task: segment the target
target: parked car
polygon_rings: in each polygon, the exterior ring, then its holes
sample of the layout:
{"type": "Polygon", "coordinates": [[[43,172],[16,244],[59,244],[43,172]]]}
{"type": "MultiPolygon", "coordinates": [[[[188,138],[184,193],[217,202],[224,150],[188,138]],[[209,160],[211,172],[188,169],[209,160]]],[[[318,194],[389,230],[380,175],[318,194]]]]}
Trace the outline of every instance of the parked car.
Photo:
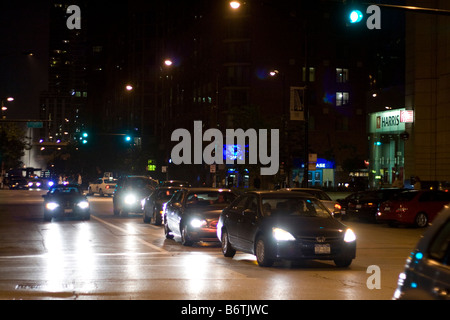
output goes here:
{"type": "Polygon", "coordinates": [[[44,201],[44,221],[51,221],[53,217],[70,216],[81,216],[82,219],[86,220],[90,220],[90,207],[87,198],[83,195],[82,191],[78,185],[70,184],[62,185],[64,184],[60,184],[51,186],[46,195],[43,195],[44,201]]]}
{"type": "Polygon", "coordinates": [[[102,196],[106,195],[111,196],[114,194],[115,188],[117,184],[117,179],[107,178],[98,178],[97,180],[89,184],[88,189],[88,195],[93,195],[97,193],[101,196],[102,196]]]}
{"type": "Polygon", "coordinates": [[[113,195],[113,209],[114,215],[126,215],[131,212],[136,213],[142,213],[142,200],[154,191],[157,186],[157,181],[145,176],[135,176],[131,175],[119,178],[113,195]]]}
{"type": "Polygon", "coordinates": [[[336,214],[340,214],[341,212],[341,205],[336,201],[332,200],[328,194],[324,191],[319,189],[311,188],[287,188],[285,189],[280,189],[280,191],[287,191],[304,192],[310,194],[320,200],[328,209],[331,213],[336,214]]]}
{"type": "Polygon", "coordinates": [[[399,224],[415,225],[417,227],[424,227],[434,220],[437,215],[444,207],[450,203],[450,193],[438,190],[408,190],[400,193],[393,199],[382,204],[377,215],[377,220],[380,222],[387,222],[390,226],[395,226],[399,224]]]}
{"type": "Polygon", "coordinates": [[[217,223],[221,212],[228,205],[236,198],[236,194],[229,189],[207,188],[183,188],[176,192],[167,204],[164,213],[164,229],[166,238],[171,239],[176,235],[180,235],[182,244],[188,246],[200,241],[218,241],[216,234],[217,223]]]}
{"type": "Polygon", "coordinates": [[[252,191],[240,196],[229,206],[222,211],[217,228],[217,237],[221,240],[223,254],[227,257],[233,257],[237,249],[255,255],[259,266],[271,266],[277,259],[301,260],[312,259],[333,260],[338,267],[348,267],[356,255],[356,237],[353,231],[333,217],[323,204],[315,197],[302,193],[282,191],[252,191]]]}
{"type": "Polygon", "coordinates": [[[411,300],[416,299],[422,300],[435,299],[441,299],[450,300],[450,210],[448,207],[439,212],[439,213],[431,226],[425,230],[423,237],[419,241],[416,247],[411,253],[406,262],[404,271],[400,274],[398,279],[397,288],[394,293],[393,299],[407,299],[411,300]]]}
{"type": "Polygon", "coordinates": [[[161,182],[161,186],[168,187],[168,186],[185,187],[191,187],[190,183],[188,181],[180,180],[169,180],[161,182]]]}
{"type": "Polygon", "coordinates": [[[382,189],[362,192],[362,193],[359,197],[355,197],[354,200],[348,202],[346,213],[346,218],[353,218],[375,222],[377,221],[377,216],[379,209],[381,203],[391,199],[406,189],[390,188],[387,189],[382,189]]]}
{"type": "Polygon", "coordinates": [[[181,189],[181,187],[174,187],[171,186],[167,187],[160,187],[155,190],[152,194],[145,198],[143,204],[143,222],[148,223],[152,222],[156,225],[161,225],[163,220],[164,213],[163,208],[165,204],[169,201],[175,192],[181,189]]]}

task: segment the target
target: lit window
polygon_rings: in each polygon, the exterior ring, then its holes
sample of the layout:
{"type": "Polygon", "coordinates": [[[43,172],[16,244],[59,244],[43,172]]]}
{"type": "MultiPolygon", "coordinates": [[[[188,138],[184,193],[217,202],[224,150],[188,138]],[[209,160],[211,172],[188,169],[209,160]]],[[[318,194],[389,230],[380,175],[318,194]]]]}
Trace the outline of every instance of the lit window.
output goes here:
{"type": "Polygon", "coordinates": [[[348,69],[342,68],[336,68],[336,82],[339,83],[347,83],[348,81],[348,73],[349,73],[348,69]]]}
{"type": "Polygon", "coordinates": [[[348,105],[349,101],[349,93],[347,92],[336,92],[336,106],[341,106],[348,105]]]}

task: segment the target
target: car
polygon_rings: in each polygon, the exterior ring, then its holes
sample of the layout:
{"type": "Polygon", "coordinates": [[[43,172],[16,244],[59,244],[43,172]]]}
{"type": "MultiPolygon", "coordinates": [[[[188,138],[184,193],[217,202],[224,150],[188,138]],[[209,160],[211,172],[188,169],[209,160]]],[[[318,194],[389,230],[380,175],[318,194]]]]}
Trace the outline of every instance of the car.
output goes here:
{"type": "Polygon", "coordinates": [[[157,188],[154,192],[144,199],[143,208],[143,223],[150,223],[152,220],[155,225],[161,225],[163,220],[164,212],[163,208],[173,195],[177,191],[181,189],[181,187],[174,187],[171,186],[167,187],[161,187],[157,188]]]}
{"type": "Polygon", "coordinates": [[[19,190],[27,190],[29,189],[28,182],[25,178],[20,178],[14,177],[10,179],[8,183],[9,187],[9,189],[19,190]]]}
{"type": "Polygon", "coordinates": [[[365,194],[365,191],[356,191],[346,196],[345,198],[341,199],[337,199],[337,201],[339,204],[341,208],[340,212],[344,220],[346,217],[346,215],[349,203],[354,202],[355,202],[365,194]]]}
{"type": "Polygon", "coordinates": [[[170,186],[183,187],[191,187],[190,183],[188,181],[180,180],[169,180],[161,182],[161,186],[166,187],[170,186]]]}
{"type": "Polygon", "coordinates": [[[40,179],[36,178],[33,178],[28,180],[28,189],[31,190],[39,190],[46,187],[44,182],[40,179]]]}
{"type": "Polygon", "coordinates": [[[340,214],[341,212],[341,205],[336,201],[332,200],[328,194],[324,191],[319,189],[311,188],[286,188],[284,189],[280,189],[280,191],[289,191],[302,192],[307,193],[312,195],[321,201],[328,209],[331,213],[336,214],[340,214]]]}
{"type": "Polygon", "coordinates": [[[113,211],[114,215],[128,215],[128,213],[142,213],[142,201],[150,194],[154,191],[157,185],[157,181],[147,176],[127,175],[129,176],[124,176],[118,179],[116,187],[113,196],[113,211]]]}
{"type": "Polygon", "coordinates": [[[44,221],[51,221],[54,217],[69,216],[79,216],[84,220],[90,220],[90,206],[86,196],[83,195],[79,185],[71,184],[58,184],[52,186],[45,195],[41,196],[44,198],[44,221]]]}
{"type": "Polygon", "coordinates": [[[377,190],[365,191],[360,193],[359,196],[348,202],[346,210],[345,218],[350,219],[354,218],[360,220],[364,220],[372,222],[376,222],[380,204],[391,199],[400,193],[407,189],[391,188],[377,190]]]}
{"type": "Polygon", "coordinates": [[[412,252],[407,259],[403,272],[399,275],[396,289],[393,295],[393,300],[413,300],[417,299],[422,300],[450,300],[450,267],[450,208],[446,207],[441,211],[438,214],[432,225],[428,227],[412,252]]]}
{"type": "Polygon", "coordinates": [[[352,230],[332,216],[325,206],[316,198],[308,194],[286,191],[250,191],[238,197],[231,205],[224,209],[220,216],[217,228],[217,237],[221,240],[222,252],[225,257],[233,257],[238,250],[255,255],[258,266],[267,267],[272,266],[275,261],[283,259],[292,260],[333,260],[338,267],[348,267],[356,255],[356,235],[352,230]]]}
{"type": "Polygon", "coordinates": [[[173,239],[175,235],[181,236],[182,245],[189,246],[200,241],[208,241],[217,242],[216,232],[217,224],[221,211],[227,206],[236,198],[236,194],[229,189],[209,188],[182,188],[174,194],[166,206],[164,213],[164,231],[167,239],[173,239]]]}
{"type": "Polygon", "coordinates": [[[94,182],[90,183],[88,187],[88,195],[93,195],[96,193],[102,196],[106,195],[111,196],[114,194],[114,191],[117,184],[117,179],[107,178],[99,178],[94,182]]]}
{"type": "Polygon", "coordinates": [[[381,205],[377,215],[377,221],[381,223],[387,223],[391,226],[396,226],[400,224],[411,225],[418,227],[425,227],[434,220],[437,215],[444,207],[450,203],[450,193],[438,190],[408,190],[400,193],[394,198],[389,201],[385,202],[381,205]]]}

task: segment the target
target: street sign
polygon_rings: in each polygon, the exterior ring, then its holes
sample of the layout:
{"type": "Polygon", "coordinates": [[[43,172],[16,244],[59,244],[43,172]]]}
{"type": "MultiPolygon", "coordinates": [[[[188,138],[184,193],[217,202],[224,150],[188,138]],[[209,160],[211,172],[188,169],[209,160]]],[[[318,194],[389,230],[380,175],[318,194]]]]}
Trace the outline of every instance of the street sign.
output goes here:
{"type": "Polygon", "coordinates": [[[28,121],[27,124],[27,128],[43,128],[43,122],[41,121],[28,121]]]}

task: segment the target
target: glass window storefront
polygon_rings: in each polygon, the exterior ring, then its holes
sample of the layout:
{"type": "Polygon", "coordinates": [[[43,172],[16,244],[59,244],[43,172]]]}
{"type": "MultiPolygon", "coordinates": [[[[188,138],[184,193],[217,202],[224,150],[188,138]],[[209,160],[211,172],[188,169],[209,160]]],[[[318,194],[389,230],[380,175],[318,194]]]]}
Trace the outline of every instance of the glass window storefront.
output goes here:
{"type": "Polygon", "coordinates": [[[369,183],[371,188],[390,187],[397,178],[402,181],[405,179],[404,172],[405,160],[404,156],[405,152],[403,136],[405,132],[405,123],[410,122],[410,118],[405,117],[405,115],[411,113],[404,108],[369,114],[369,146],[370,150],[369,169],[369,183]]]}

